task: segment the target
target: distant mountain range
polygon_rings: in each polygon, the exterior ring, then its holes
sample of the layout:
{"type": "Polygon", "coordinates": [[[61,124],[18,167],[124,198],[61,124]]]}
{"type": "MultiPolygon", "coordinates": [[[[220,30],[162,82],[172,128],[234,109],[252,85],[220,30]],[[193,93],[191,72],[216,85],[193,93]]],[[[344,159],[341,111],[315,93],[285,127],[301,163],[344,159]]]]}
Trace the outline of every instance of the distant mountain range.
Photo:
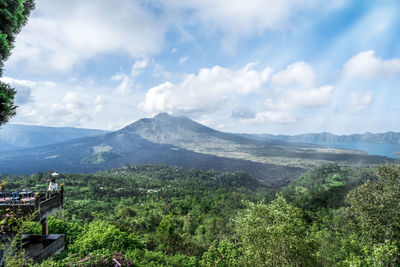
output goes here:
{"type": "Polygon", "coordinates": [[[400,144],[400,133],[393,132],[379,133],[374,134],[368,132],[363,134],[341,135],[337,135],[326,132],[321,133],[312,133],[296,135],[282,135],[260,134],[236,134],[239,136],[255,140],[264,141],[278,140],[291,142],[314,143],[363,143],[386,144],[400,144]]]}
{"type": "Polygon", "coordinates": [[[77,138],[102,134],[108,133],[103,130],[99,130],[65,127],[52,127],[36,126],[16,124],[7,124],[0,127],[0,151],[13,150],[18,149],[31,148],[46,145],[57,143],[77,138]]]}
{"type": "Polygon", "coordinates": [[[327,148],[315,145],[297,144],[280,141],[264,141],[254,140],[233,134],[220,132],[200,124],[185,117],[176,117],[162,113],[152,118],[142,119],[120,130],[108,133],[101,132],[90,132],[98,135],[84,137],[58,143],[27,149],[4,152],[0,152],[0,173],[9,173],[13,174],[26,173],[30,174],[39,171],[56,170],[62,172],[79,172],[86,173],[106,169],[122,167],[126,164],[134,165],[138,164],[157,163],[179,166],[184,168],[213,169],[224,171],[235,171],[244,170],[264,184],[272,188],[280,187],[303,173],[309,168],[325,162],[336,162],[357,165],[381,164],[394,161],[384,157],[370,156],[357,151],[327,148]]]}

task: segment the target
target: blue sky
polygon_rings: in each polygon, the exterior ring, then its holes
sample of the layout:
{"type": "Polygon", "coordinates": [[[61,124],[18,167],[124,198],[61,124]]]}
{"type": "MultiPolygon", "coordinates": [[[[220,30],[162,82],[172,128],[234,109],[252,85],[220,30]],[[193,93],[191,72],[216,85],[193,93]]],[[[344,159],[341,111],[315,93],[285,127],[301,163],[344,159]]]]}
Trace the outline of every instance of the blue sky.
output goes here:
{"type": "Polygon", "coordinates": [[[400,79],[400,3],[396,1],[370,0],[360,1],[342,0],[332,1],[312,0],[308,1],[296,0],[193,0],[189,1],[171,0],[86,0],[36,0],[37,6],[28,23],[18,36],[12,56],[6,64],[3,80],[12,84],[17,88],[18,115],[10,122],[39,125],[96,128],[115,130],[140,118],[153,116],[160,112],[186,116],[219,130],[237,132],[291,134],[328,131],[339,134],[371,132],[400,131],[400,92],[398,86],[400,79]]]}

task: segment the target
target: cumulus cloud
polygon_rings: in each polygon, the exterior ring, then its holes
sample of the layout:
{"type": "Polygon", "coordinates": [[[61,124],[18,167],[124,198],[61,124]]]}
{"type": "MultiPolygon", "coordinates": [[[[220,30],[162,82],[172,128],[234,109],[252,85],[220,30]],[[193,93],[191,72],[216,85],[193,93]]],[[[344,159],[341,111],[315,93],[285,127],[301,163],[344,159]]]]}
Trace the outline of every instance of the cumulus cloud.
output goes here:
{"type": "Polygon", "coordinates": [[[274,87],[299,87],[303,88],[312,87],[316,80],[316,75],[312,67],[308,64],[304,62],[297,62],[290,65],[284,70],[280,71],[274,75],[271,79],[271,85],[274,87]]]}
{"type": "Polygon", "coordinates": [[[234,99],[247,94],[254,93],[262,89],[264,84],[268,79],[271,72],[271,68],[266,68],[260,71],[254,69],[255,63],[250,63],[243,68],[238,70],[233,70],[217,66],[210,68],[204,68],[200,70],[198,74],[187,75],[181,83],[175,84],[167,82],[148,90],[144,101],[139,104],[139,108],[149,113],[168,112],[173,114],[213,112],[229,105],[234,99]]]}
{"type": "Polygon", "coordinates": [[[343,73],[345,77],[356,77],[366,79],[380,78],[393,77],[400,74],[400,59],[396,58],[387,60],[383,60],[382,58],[376,56],[374,51],[370,50],[361,52],[356,55],[347,61],[344,65],[343,69],[343,73]]]}
{"type": "Polygon", "coordinates": [[[95,95],[83,92],[81,89],[76,90],[76,85],[70,87],[63,84],[58,84],[52,81],[41,81],[21,80],[10,77],[2,77],[0,80],[8,83],[15,87],[17,91],[15,102],[18,106],[17,111],[17,115],[12,120],[17,123],[25,123],[42,125],[82,127],[87,126],[104,110],[104,97],[99,94],[95,95]]]}
{"type": "Polygon", "coordinates": [[[333,86],[328,85],[318,86],[316,82],[316,75],[312,67],[304,62],[296,62],[285,69],[274,73],[269,67],[259,70],[255,69],[256,63],[250,63],[240,69],[235,70],[218,66],[202,69],[196,74],[187,75],[180,83],[165,82],[148,90],[144,100],[137,106],[142,110],[150,114],[155,114],[159,112],[167,112],[179,115],[200,116],[204,114],[230,113],[231,118],[250,123],[273,122],[287,123],[296,121],[296,112],[301,110],[325,107],[331,105],[333,86]],[[248,104],[247,108],[244,103],[248,104]]]}
{"type": "Polygon", "coordinates": [[[97,96],[93,98],[88,98],[76,92],[68,92],[62,99],[61,103],[54,103],[50,105],[48,117],[45,124],[55,124],[57,119],[57,124],[60,124],[60,120],[62,125],[84,125],[91,121],[93,116],[99,113],[103,108],[103,100],[101,96],[97,96]]]}
{"type": "Polygon", "coordinates": [[[266,105],[270,108],[274,110],[291,110],[295,109],[308,108],[321,107],[329,105],[332,99],[332,94],[333,86],[323,86],[316,88],[311,88],[300,90],[297,88],[293,88],[287,89],[278,96],[271,98],[267,98],[266,105]]]}
{"type": "Polygon", "coordinates": [[[102,111],[104,102],[102,96],[96,96],[84,95],[78,92],[68,92],[59,100],[53,102],[45,101],[38,101],[21,106],[17,114],[17,121],[24,123],[28,121],[31,123],[40,125],[63,126],[83,127],[87,125],[92,121],[94,117],[102,111]]]}
{"type": "Polygon", "coordinates": [[[313,69],[312,66],[304,62],[297,62],[290,65],[285,69],[274,74],[271,78],[271,89],[270,96],[267,97],[266,104],[271,110],[290,110],[306,108],[322,107],[330,104],[332,99],[333,86],[327,85],[321,86],[317,86],[316,81],[316,74],[313,69]]]}
{"type": "Polygon", "coordinates": [[[69,0],[56,1],[48,0],[37,0],[36,5],[36,12],[30,17],[29,22],[18,36],[16,46],[10,59],[10,63],[29,68],[31,72],[39,71],[43,72],[52,71],[65,72],[75,66],[86,62],[102,54],[117,52],[122,52],[134,57],[141,57],[158,52],[162,45],[167,25],[160,20],[163,20],[147,10],[137,1],[124,0],[116,1],[101,0],[91,1],[69,0]]]}

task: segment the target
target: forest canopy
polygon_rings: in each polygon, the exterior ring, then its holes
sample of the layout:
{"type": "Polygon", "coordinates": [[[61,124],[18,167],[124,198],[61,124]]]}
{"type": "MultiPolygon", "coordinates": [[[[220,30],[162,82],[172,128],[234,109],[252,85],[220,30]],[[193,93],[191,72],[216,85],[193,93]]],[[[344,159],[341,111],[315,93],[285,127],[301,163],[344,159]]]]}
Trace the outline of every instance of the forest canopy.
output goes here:
{"type": "MultiPolygon", "coordinates": [[[[243,172],[229,173],[214,171],[189,170],[165,165],[138,165],[91,174],[63,174],[59,182],[65,183],[65,202],[63,210],[49,219],[49,231],[66,235],[67,247],[62,253],[36,266],[109,266],[113,259],[119,259],[123,266],[343,266],[398,266],[400,257],[398,210],[400,206],[400,165],[389,165],[376,168],[361,168],[327,164],[311,170],[282,189],[271,191],[243,172]]],[[[45,189],[46,180],[50,173],[38,173],[30,176],[4,176],[9,189],[23,187],[39,189],[38,185],[45,189]]],[[[22,232],[39,234],[41,230],[39,223],[24,222],[22,232]]]]}

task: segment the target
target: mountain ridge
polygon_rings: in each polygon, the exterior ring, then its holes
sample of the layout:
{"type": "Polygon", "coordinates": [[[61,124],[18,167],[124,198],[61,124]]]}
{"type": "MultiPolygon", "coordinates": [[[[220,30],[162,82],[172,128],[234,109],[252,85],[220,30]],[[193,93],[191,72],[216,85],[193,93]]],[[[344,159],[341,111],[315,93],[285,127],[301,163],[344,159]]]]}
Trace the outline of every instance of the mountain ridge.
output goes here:
{"type": "Polygon", "coordinates": [[[135,134],[128,133],[124,131],[118,131],[99,136],[82,138],[51,145],[29,149],[20,150],[13,153],[0,154],[0,173],[9,173],[13,174],[32,173],[39,171],[56,170],[62,172],[78,172],[87,173],[124,166],[128,163],[132,165],[145,164],[167,164],[186,168],[205,169],[213,169],[221,171],[245,171],[267,186],[275,188],[288,183],[292,177],[296,177],[305,172],[305,169],[267,164],[238,159],[221,158],[216,156],[198,153],[170,145],[152,143],[135,134]]]}
{"type": "Polygon", "coordinates": [[[387,157],[371,156],[355,151],[327,148],[319,146],[303,144],[299,145],[281,141],[257,141],[227,133],[220,132],[184,117],[177,117],[166,114],[160,114],[152,118],[141,119],[119,130],[101,135],[80,138],[49,145],[4,153],[0,153],[0,173],[9,173],[13,174],[32,173],[39,171],[56,170],[62,172],[79,172],[86,173],[109,169],[122,167],[127,164],[133,165],[150,163],[171,165],[185,168],[206,169],[213,169],[221,171],[246,171],[260,182],[269,187],[276,188],[285,185],[308,169],[323,163],[332,162],[344,162],[355,165],[376,164],[391,162],[387,157]]]}
{"type": "Polygon", "coordinates": [[[67,127],[59,127],[39,126],[19,124],[5,124],[0,129],[0,151],[30,148],[46,145],[57,143],[82,137],[108,133],[109,131],[94,129],[67,127]]]}
{"type": "Polygon", "coordinates": [[[348,135],[336,135],[329,132],[313,133],[308,133],[296,135],[283,135],[261,134],[244,134],[246,133],[236,134],[236,135],[261,141],[274,140],[278,140],[292,142],[299,142],[310,143],[321,142],[340,143],[344,142],[351,143],[365,143],[388,144],[400,144],[400,133],[398,132],[389,131],[382,133],[372,133],[368,132],[361,134],[357,133],[348,135]]]}

